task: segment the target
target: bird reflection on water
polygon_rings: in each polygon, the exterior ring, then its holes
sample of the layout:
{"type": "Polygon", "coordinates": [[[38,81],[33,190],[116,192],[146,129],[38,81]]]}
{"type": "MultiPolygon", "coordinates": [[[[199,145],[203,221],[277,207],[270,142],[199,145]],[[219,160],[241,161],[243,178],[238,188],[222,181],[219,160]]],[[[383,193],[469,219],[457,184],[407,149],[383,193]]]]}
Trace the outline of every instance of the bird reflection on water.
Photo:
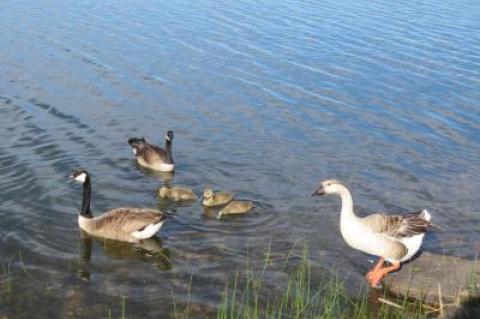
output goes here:
{"type": "Polygon", "coordinates": [[[82,232],[80,240],[80,259],[79,268],[77,271],[77,275],[81,280],[89,282],[91,274],[91,269],[90,265],[92,257],[92,242],[94,238],[96,242],[101,244],[103,252],[104,252],[111,257],[118,259],[127,259],[134,258],[146,262],[151,262],[158,270],[165,271],[172,269],[169,249],[163,248],[161,239],[157,237],[153,237],[138,243],[129,243],[92,237],[84,232],[82,232]]]}

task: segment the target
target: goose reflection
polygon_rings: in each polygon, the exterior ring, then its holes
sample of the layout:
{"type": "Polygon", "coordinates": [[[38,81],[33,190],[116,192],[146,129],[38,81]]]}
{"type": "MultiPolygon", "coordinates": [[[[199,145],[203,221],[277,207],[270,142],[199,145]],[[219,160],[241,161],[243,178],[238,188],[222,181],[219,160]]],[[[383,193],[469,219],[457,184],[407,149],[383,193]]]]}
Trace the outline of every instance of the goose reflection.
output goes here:
{"type": "Polygon", "coordinates": [[[141,165],[136,162],[132,161],[135,166],[137,167],[137,169],[146,175],[153,177],[162,181],[165,185],[166,186],[170,187],[172,185],[174,178],[174,171],[166,172],[158,171],[150,169],[141,165]]]}
{"type": "Polygon", "coordinates": [[[216,218],[217,215],[221,208],[217,207],[215,207],[203,206],[203,213],[205,217],[210,218],[216,218]]]}
{"type": "Polygon", "coordinates": [[[79,268],[77,272],[78,278],[84,281],[89,281],[91,273],[90,269],[90,265],[92,245],[92,238],[88,235],[82,231],[80,241],[80,259],[79,268]]]}
{"type": "Polygon", "coordinates": [[[101,245],[103,252],[112,257],[118,259],[137,259],[145,262],[149,262],[154,264],[156,268],[163,271],[170,270],[172,267],[169,249],[162,247],[162,242],[160,238],[154,237],[135,243],[129,243],[93,237],[82,231],[81,233],[80,248],[80,262],[77,274],[79,278],[85,281],[89,281],[91,274],[90,264],[91,260],[93,239],[101,245]]]}

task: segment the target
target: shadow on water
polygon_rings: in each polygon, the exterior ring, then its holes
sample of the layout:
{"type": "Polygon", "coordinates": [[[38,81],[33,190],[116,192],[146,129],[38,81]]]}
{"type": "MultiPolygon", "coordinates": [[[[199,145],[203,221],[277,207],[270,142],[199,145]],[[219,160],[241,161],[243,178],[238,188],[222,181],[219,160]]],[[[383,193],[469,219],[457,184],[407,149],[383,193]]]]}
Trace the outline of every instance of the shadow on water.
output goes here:
{"type": "Polygon", "coordinates": [[[139,164],[134,160],[132,160],[132,165],[133,165],[140,171],[147,176],[155,178],[161,181],[163,186],[171,187],[174,181],[174,172],[163,172],[150,169],[143,166],[139,164]]]}
{"type": "Polygon", "coordinates": [[[470,298],[461,303],[458,307],[453,307],[450,309],[447,308],[445,317],[452,319],[476,319],[480,318],[480,301],[478,297],[474,298],[470,298]]]}
{"type": "Polygon", "coordinates": [[[80,279],[89,281],[91,274],[91,269],[90,265],[92,257],[92,246],[94,241],[100,246],[105,254],[116,259],[134,259],[153,264],[158,270],[167,271],[172,269],[172,265],[170,257],[170,253],[169,249],[162,247],[162,240],[155,236],[137,243],[129,243],[93,237],[83,232],[82,232],[80,240],[80,261],[77,272],[80,279]]]}

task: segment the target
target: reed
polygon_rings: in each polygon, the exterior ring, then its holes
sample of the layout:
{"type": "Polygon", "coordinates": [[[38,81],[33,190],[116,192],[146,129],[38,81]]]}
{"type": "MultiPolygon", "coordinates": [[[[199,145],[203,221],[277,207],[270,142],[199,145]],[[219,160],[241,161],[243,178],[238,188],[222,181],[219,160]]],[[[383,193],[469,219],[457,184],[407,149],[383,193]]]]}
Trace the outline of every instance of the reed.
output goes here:
{"type": "Polygon", "coordinates": [[[264,281],[264,274],[268,271],[270,251],[267,252],[263,270],[257,275],[250,266],[243,271],[237,271],[235,277],[228,281],[225,286],[217,314],[217,319],[243,318],[250,319],[269,318],[273,319],[286,318],[321,318],[325,319],[348,318],[364,319],[371,318],[397,319],[410,318],[427,318],[426,310],[420,302],[412,302],[405,298],[390,298],[386,295],[372,302],[366,286],[353,296],[348,292],[342,279],[335,275],[322,277],[320,281],[312,279],[312,264],[308,257],[308,250],[305,246],[299,263],[291,269],[285,289],[278,292],[273,292],[269,289],[264,281]]]}

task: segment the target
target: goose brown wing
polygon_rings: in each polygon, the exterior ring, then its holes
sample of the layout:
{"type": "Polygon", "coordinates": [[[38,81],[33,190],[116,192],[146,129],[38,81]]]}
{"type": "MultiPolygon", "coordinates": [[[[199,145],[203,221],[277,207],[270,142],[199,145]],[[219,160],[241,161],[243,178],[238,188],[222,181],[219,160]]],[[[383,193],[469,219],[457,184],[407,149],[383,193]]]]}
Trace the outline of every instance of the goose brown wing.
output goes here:
{"type": "Polygon", "coordinates": [[[124,208],[119,208],[111,210],[100,216],[99,217],[95,225],[98,230],[103,229],[117,229],[129,233],[136,231],[141,230],[150,224],[154,224],[159,222],[165,218],[165,216],[161,211],[153,209],[137,208],[132,208],[126,207],[124,208]]]}
{"type": "Polygon", "coordinates": [[[150,145],[150,148],[147,150],[148,156],[152,157],[153,160],[158,159],[163,160],[166,158],[166,154],[167,155],[165,150],[159,147],[154,145],[150,145]]]}
{"type": "Polygon", "coordinates": [[[430,222],[420,217],[422,212],[416,213],[409,213],[402,215],[389,215],[381,213],[367,216],[363,220],[370,228],[376,232],[386,236],[400,239],[401,238],[411,237],[420,234],[425,233],[430,225],[430,222]]]}

